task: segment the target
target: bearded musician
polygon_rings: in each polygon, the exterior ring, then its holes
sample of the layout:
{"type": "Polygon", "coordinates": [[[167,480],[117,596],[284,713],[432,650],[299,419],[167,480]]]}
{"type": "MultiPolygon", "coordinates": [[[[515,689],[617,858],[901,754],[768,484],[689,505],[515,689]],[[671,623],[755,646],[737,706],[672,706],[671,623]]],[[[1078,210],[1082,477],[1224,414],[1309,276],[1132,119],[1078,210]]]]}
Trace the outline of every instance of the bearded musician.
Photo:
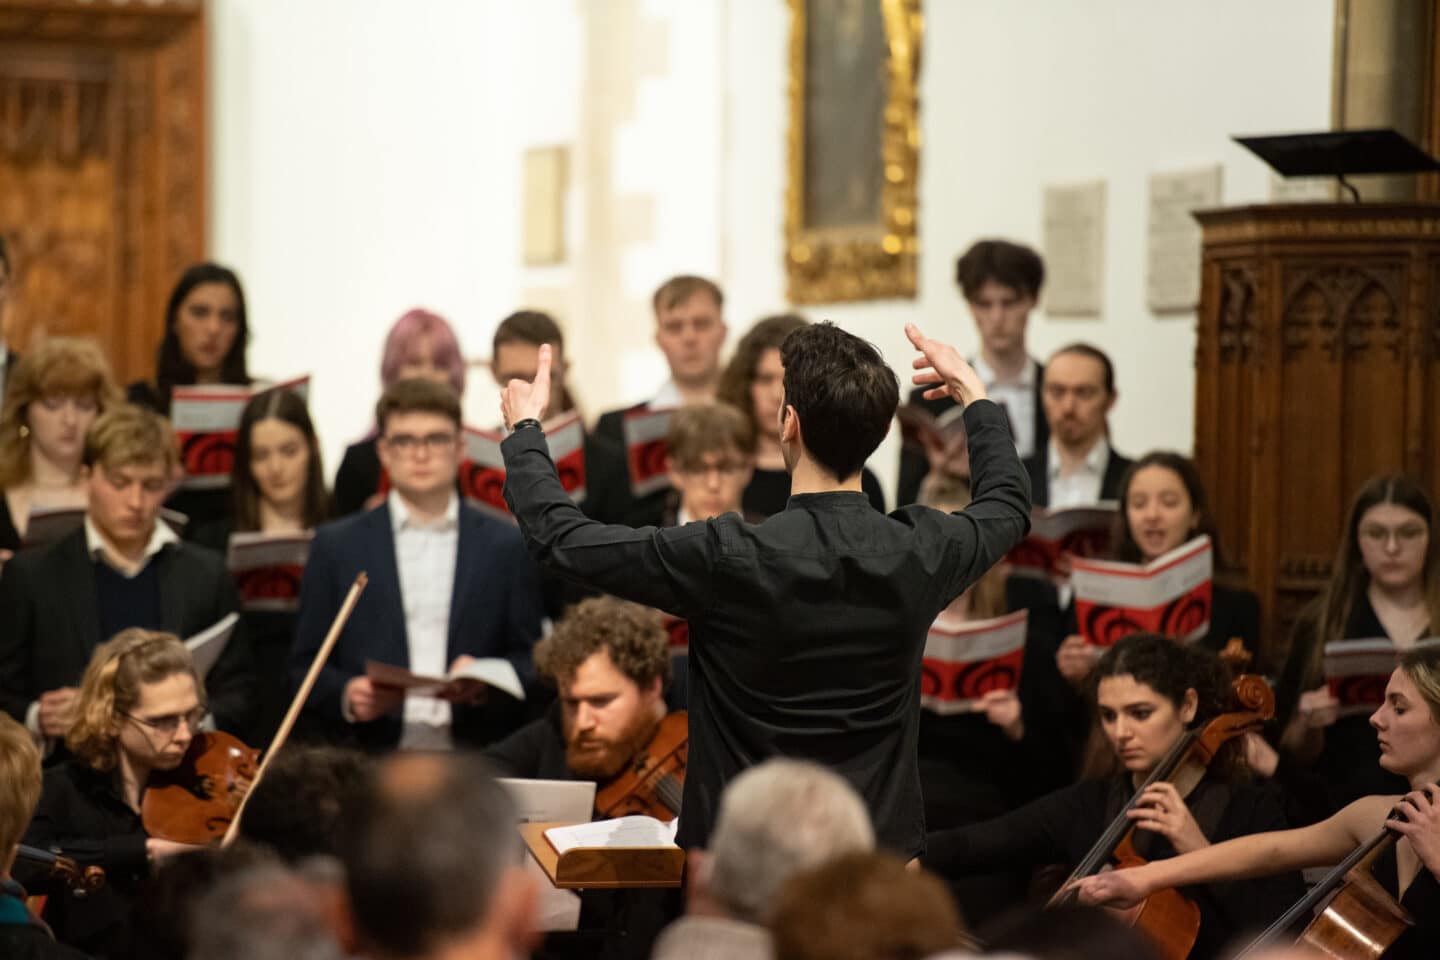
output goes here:
{"type": "Polygon", "coordinates": [[[667,633],[656,611],[607,596],[589,598],[569,608],[552,633],[533,650],[537,672],[555,683],[559,698],[546,714],[484,751],[502,775],[526,778],[595,781],[600,789],[626,770],[651,742],[667,712],[665,690],[672,675],[667,633]]]}

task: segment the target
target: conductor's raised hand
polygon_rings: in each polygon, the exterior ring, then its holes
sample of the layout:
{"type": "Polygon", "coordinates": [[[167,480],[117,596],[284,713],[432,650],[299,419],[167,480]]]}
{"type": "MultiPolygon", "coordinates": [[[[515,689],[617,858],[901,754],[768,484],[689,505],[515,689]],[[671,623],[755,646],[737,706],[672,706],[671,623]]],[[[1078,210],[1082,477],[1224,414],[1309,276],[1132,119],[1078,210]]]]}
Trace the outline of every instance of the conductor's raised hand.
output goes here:
{"type": "Polygon", "coordinates": [[[516,379],[509,380],[501,394],[501,409],[506,426],[513,429],[515,423],[528,419],[543,420],[550,398],[551,382],[552,348],[548,343],[539,347],[537,374],[532,382],[516,379]]]}
{"type": "Polygon", "coordinates": [[[963,406],[987,397],[985,386],[974,370],[953,346],[925,337],[914,324],[907,324],[905,330],[907,337],[922,355],[913,361],[913,367],[920,372],[913,376],[913,384],[932,387],[924,392],[925,399],[936,399],[947,396],[963,406]]]}

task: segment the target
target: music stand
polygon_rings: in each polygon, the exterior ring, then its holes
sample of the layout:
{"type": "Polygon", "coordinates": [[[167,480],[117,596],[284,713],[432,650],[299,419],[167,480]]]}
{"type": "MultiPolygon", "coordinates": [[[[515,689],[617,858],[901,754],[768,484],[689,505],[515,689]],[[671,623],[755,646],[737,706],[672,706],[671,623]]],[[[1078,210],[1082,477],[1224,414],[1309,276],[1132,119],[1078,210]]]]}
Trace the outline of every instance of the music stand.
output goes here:
{"type": "Polygon", "coordinates": [[[1381,128],[1278,135],[1231,137],[1284,177],[1315,176],[1332,176],[1359,202],[1359,191],[1345,178],[1356,175],[1421,173],[1440,170],[1440,162],[1393,128],[1381,128]]]}

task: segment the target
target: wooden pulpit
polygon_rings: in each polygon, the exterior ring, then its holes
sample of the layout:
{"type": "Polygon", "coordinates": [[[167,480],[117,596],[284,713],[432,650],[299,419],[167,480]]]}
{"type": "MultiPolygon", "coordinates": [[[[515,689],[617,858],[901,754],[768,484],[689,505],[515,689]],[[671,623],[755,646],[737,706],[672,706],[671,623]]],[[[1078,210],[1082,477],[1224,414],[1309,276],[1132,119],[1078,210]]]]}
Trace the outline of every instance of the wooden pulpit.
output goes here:
{"type": "Polygon", "coordinates": [[[1349,501],[1362,484],[1375,473],[1403,470],[1434,491],[1440,468],[1440,204],[1325,204],[1247,205],[1196,213],[1203,230],[1202,286],[1196,357],[1195,458],[1208,490],[1225,557],[1259,596],[1266,615],[1261,647],[1264,665],[1274,669],[1290,643],[1290,628],[1329,577],[1349,501]]]}

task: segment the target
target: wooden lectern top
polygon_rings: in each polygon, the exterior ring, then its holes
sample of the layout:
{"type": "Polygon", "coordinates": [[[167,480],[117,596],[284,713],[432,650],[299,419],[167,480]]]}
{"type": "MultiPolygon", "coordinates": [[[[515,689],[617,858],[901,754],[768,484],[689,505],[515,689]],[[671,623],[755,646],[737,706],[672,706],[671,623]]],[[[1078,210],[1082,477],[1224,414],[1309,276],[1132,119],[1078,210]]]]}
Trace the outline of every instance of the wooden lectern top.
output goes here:
{"type": "Polygon", "coordinates": [[[651,847],[577,847],[559,855],[544,834],[547,829],[572,825],[564,823],[538,822],[519,824],[519,830],[528,850],[555,887],[563,889],[612,889],[677,888],[681,886],[685,861],[684,851],[677,846],[651,847]]]}

